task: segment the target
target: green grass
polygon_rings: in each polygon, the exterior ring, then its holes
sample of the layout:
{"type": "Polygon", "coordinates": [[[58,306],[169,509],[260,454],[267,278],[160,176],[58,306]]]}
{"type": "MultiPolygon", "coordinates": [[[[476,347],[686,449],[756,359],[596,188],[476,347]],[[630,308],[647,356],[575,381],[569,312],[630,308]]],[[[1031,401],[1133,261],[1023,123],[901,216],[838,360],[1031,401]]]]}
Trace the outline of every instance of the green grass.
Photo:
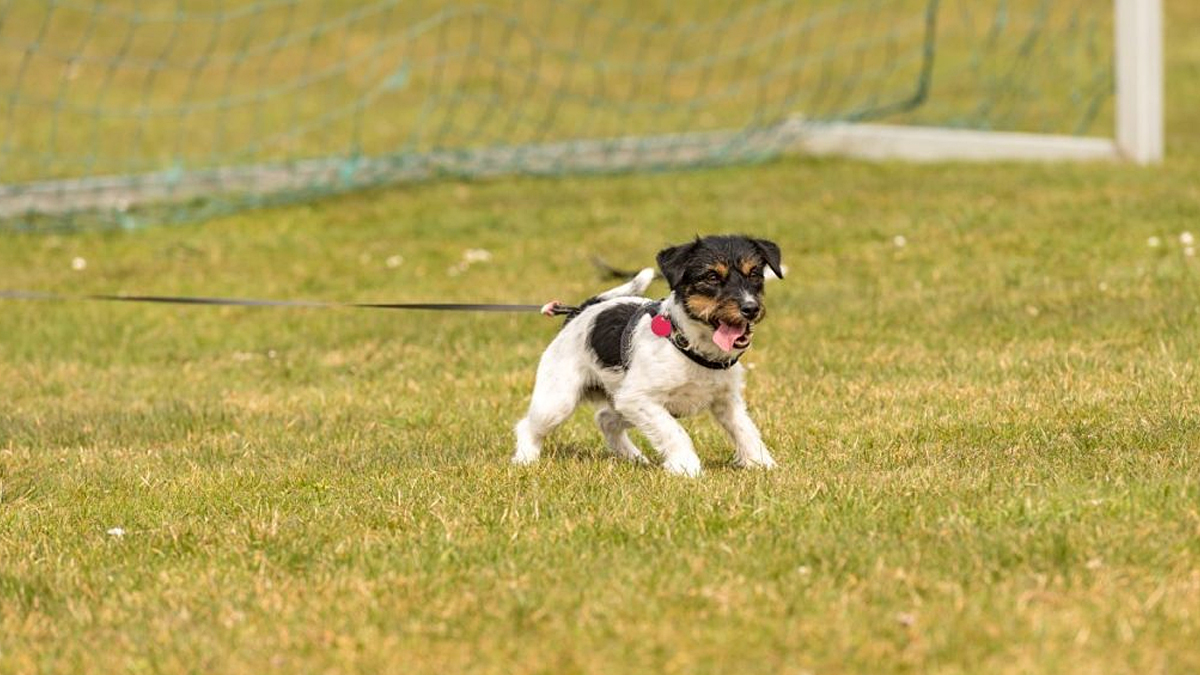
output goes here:
{"type": "Polygon", "coordinates": [[[1200,258],[1186,256],[1180,233],[1200,233],[1200,11],[1170,2],[1170,160],[1163,166],[913,165],[791,159],[757,167],[607,178],[425,184],[240,215],[193,227],[0,239],[0,287],[305,298],[527,302],[581,298],[601,287],[585,263],[597,251],[623,267],[648,263],[659,246],[701,232],[748,231],[779,241],[792,274],[767,290],[771,313],[747,359],[749,404],[782,468],[770,474],[729,469],[729,446],[708,419],[689,421],[707,473],[692,481],[614,462],[583,412],[554,436],[540,466],[511,468],[511,425],[523,412],[537,357],[558,324],[534,315],[456,315],[354,311],[297,311],[7,302],[0,311],[0,672],[195,672],[612,673],[635,672],[1196,672],[1200,659],[1200,258]],[[449,275],[466,248],[488,248],[494,259],[449,275]]]}

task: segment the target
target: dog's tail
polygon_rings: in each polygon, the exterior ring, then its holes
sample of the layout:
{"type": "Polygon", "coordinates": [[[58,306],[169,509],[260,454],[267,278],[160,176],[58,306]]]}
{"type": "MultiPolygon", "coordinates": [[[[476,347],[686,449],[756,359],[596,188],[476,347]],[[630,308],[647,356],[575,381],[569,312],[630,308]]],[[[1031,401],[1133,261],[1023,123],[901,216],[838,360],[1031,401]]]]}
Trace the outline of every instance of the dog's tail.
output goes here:
{"type": "Polygon", "coordinates": [[[591,259],[592,263],[604,278],[609,279],[624,279],[633,277],[639,272],[614,267],[597,255],[593,255],[591,259]]]}
{"type": "Polygon", "coordinates": [[[596,295],[586,300],[577,307],[567,306],[555,301],[546,304],[542,309],[542,313],[548,316],[564,315],[568,322],[589,306],[619,297],[636,296],[641,296],[653,281],[655,274],[654,268],[644,268],[625,283],[596,295]]]}
{"type": "Polygon", "coordinates": [[[598,302],[608,300],[619,297],[632,296],[641,296],[649,286],[653,279],[655,274],[654,269],[648,267],[641,270],[627,282],[595,296],[588,300],[598,302]]]}

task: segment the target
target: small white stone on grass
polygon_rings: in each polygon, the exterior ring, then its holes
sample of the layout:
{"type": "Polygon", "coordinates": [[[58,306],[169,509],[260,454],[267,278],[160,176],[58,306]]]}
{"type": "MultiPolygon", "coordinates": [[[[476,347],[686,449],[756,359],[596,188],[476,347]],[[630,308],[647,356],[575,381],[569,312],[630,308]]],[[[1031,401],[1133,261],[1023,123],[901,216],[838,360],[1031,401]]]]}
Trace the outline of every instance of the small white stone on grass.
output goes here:
{"type": "Polygon", "coordinates": [[[1147,245],[1152,248],[1158,248],[1161,244],[1161,239],[1156,236],[1150,236],[1147,240],[1147,245]]]}
{"type": "Polygon", "coordinates": [[[1180,243],[1186,246],[1192,246],[1195,242],[1193,234],[1189,231],[1184,231],[1179,235],[1179,239],[1180,243]]]}
{"type": "Polygon", "coordinates": [[[472,264],[490,261],[493,256],[491,252],[485,249],[468,249],[464,251],[461,261],[450,267],[447,271],[450,276],[456,276],[466,271],[472,264]]]}
{"type": "Polygon", "coordinates": [[[907,244],[907,239],[902,235],[895,235],[892,240],[893,245],[898,248],[904,248],[907,244]]]}
{"type": "Polygon", "coordinates": [[[87,262],[84,258],[80,257],[74,257],[71,262],[71,268],[76,271],[81,271],[87,268],[87,262]]]}
{"type": "Polygon", "coordinates": [[[125,530],[120,527],[114,527],[107,530],[106,533],[111,536],[119,538],[125,536],[125,530]]]}
{"type": "Polygon", "coordinates": [[[489,250],[476,248],[474,249],[469,249],[464,252],[463,260],[469,264],[490,261],[493,256],[489,250]]]}

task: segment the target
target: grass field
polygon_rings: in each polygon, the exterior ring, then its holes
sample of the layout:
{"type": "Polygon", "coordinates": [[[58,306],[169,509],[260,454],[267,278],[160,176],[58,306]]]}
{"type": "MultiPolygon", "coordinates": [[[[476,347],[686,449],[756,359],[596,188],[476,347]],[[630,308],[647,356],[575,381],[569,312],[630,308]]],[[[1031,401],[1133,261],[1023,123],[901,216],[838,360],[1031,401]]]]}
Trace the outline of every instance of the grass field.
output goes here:
{"type": "Polygon", "coordinates": [[[0,287],[327,299],[535,302],[582,298],[602,286],[585,262],[595,252],[624,267],[646,264],[662,244],[706,232],[747,231],[779,241],[792,274],[768,288],[770,313],[747,360],[750,409],[782,467],[773,473],[734,471],[725,439],[708,419],[689,421],[707,473],[696,481],[622,464],[608,457],[588,414],[579,414],[550,441],[546,459],[533,469],[508,466],[512,424],[523,412],[537,357],[558,323],[535,315],[456,315],[354,311],[261,310],[5,302],[0,313],[0,672],[800,673],[871,672],[1197,672],[1200,660],[1200,264],[1180,235],[1200,229],[1200,8],[1171,0],[1169,10],[1169,160],[1164,166],[912,165],[790,159],[756,167],[605,178],[425,184],[240,215],[196,226],[62,236],[8,236],[0,241],[0,287]],[[493,257],[464,268],[459,261],[473,247],[493,257]]]}

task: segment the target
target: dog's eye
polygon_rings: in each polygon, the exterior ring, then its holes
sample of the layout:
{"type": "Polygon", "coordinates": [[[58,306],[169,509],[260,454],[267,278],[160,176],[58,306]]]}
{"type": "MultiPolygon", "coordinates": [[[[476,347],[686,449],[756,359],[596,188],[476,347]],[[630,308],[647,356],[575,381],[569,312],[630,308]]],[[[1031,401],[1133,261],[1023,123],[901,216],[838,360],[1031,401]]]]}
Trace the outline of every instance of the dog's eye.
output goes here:
{"type": "Polygon", "coordinates": [[[709,271],[704,275],[703,279],[708,282],[713,283],[718,283],[722,280],[720,274],[714,271],[709,271]]]}

